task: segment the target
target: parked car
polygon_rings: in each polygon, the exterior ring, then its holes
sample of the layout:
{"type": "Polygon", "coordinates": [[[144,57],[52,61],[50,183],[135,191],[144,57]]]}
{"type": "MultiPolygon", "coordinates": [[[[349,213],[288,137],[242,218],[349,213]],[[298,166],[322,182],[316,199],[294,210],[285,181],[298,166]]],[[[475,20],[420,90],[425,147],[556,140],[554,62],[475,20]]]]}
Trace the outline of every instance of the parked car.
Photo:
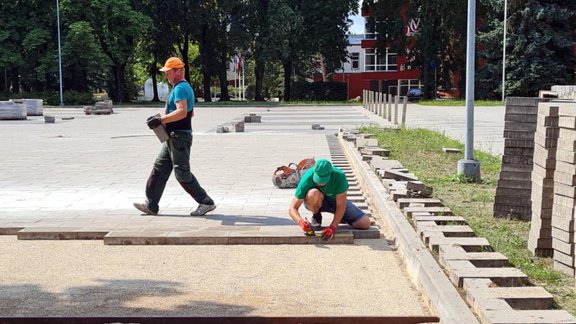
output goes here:
{"type": "Polygon", "coordinates": [[[409,101],[417,101],[422,99],[424,94],[423,93],[422,89],[418,88],[412,88],[414,89],[410,89],[406,94],[408,102],[409,101]]]}

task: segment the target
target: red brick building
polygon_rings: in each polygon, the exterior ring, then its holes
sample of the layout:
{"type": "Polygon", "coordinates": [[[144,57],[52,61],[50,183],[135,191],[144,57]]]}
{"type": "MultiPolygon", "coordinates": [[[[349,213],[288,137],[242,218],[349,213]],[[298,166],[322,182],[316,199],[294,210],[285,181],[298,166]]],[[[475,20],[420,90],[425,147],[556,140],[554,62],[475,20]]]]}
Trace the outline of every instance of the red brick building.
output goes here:
{"type": "MultiPolygon", "coordinates": [[[[416,69],[412,69],[408,63],[407,58],[387,50],[383,53],[376,50],[376,35],[374,31],[369,29],[368,25],[365,25],[365,30],[363,35],[349,35],[347,48],[349,56],[348,61],[344,63],[341,70],[336,71],[334,80],[347,83],[348,87],[348,99],[362,96],[362,90],[365,89],[396,95],[405,95],[409,89],[421,87],[420,76],[420,72],[416,69]]],[[[405,22],[404,31],[408,37],[419,30],[419,19],[412,19],[405,22]]],[[[366,19],[370,14],[369,10],[362,12],[362,16],[366,19]]]]}

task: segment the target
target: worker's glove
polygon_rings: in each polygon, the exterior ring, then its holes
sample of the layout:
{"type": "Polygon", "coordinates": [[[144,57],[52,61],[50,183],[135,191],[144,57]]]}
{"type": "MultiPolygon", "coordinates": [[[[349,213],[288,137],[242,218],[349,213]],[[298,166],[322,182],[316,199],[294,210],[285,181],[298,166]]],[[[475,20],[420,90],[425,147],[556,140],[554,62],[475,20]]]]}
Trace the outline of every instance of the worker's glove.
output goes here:
{"type": "Polygon", "coordinates": [[[311,236],[316,234],[315,233],[310,224],[307,220],[303,219],[300,219],[298,223],[298,224],[302,229],[307,236],[311,236]]]}
{"type": "Polygon", "coordinates": [[[162,125],[160,113],[155,115],[151,116],[147,119],[147,124],[150,129],[153,129],[161,125],[162,125]]]}
{"type": "Polygon", "coordinates": [[[324,231],[322,235],[322,239],[325,240],[327,240],[333,238],[336,232],[337,226],[335,225],[330,225],[330,227],[325,230],[324,231]]]}

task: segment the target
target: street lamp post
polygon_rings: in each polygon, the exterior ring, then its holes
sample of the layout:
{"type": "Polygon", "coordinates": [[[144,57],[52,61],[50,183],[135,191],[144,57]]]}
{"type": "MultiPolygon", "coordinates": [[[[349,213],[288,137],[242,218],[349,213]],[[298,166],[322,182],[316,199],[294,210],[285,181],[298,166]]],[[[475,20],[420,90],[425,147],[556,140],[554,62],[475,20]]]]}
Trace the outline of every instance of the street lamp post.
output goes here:
{"type": "Polygon", "coordinates": [[[506,47],[507,25],[507,0],[504,0],[504,9],[503,30],[503,52],[502,73],[502,102],[506,101],[505,100],[505,81],[506,59],[506,47]]]}
{"type": "Polygon", "coordinates": [[[480,165],[479,161],[474,160],[473,154],[474,114],[474,85],[475,79],[474,75],[475,71],[475,38],[476,16],[476,0],[468,0],[467,39],[466,79],[466,89],[465,93],[466,99],[466,131],[465,152],[464,159],[458,160],[458,174],[462,174],[467,177],[472,179],[476,182],[480,182],[480,165]]]}
{"type": "Polygon", "coordinates": [[[60,28],[59,7],[59,0],[56,0],[57,22],[57,29],[58,47],[58,51],[59,73],[59,82],[60,102],[60,106],[64,106],[63,94],[62,73],[62,68],[61,51],[60,32],[60,28]]]}

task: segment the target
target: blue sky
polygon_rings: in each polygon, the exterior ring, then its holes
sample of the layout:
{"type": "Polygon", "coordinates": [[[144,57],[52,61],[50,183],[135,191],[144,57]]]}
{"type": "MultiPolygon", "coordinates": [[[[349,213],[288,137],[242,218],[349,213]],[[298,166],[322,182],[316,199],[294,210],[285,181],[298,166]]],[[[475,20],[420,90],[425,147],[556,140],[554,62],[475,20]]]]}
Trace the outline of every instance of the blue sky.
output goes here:
{"type": "MultiPolygon", "coordinates": [[[[355,34],[362,34],[364,30],[364,18],[359,15],[359,10],[356,15],[350,16],[353,22],[352,26],[350,28],[350,33],[355,34]]],[[[358,0],[359,5],[359,9],[361,7],[362,1],[363,0],[358,0]]]]}

